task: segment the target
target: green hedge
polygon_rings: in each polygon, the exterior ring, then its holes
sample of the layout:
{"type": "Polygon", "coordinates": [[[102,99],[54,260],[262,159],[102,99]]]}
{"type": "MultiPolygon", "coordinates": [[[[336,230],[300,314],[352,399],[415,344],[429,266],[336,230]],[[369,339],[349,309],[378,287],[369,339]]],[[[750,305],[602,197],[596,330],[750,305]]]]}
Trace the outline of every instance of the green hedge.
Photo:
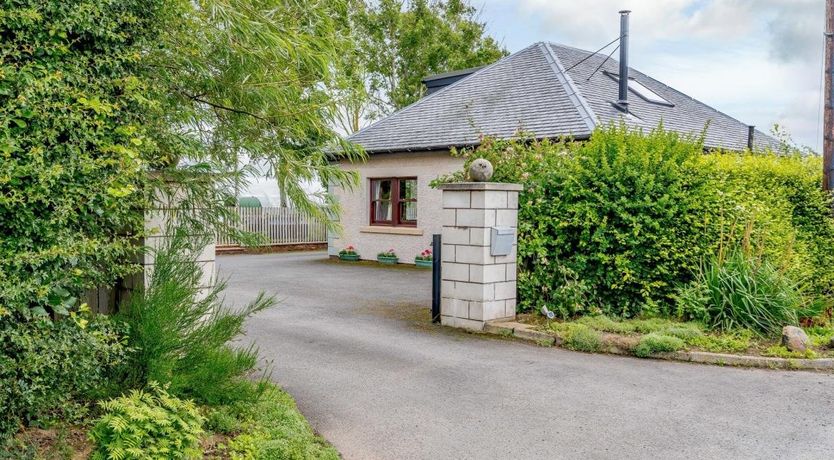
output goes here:
{"type": "Polygon", "coordinates": [[[152,109],[145,86],[136,76],[146,38],[154,37],[160,0],[145,1],[131,0],[115,2],[107,0],[51,1],[24,0],[6,3],[0,11],[0,158],[0,316],[10,311],[20,314],[51,312],[64,298],[77,297],[84,289],[111,284],[132,270],[133,238],[142,228],[142,158],[153,142],[143,135],[145,117],[152,109]]]}
{"type": "Polygon", "coordinates": [[[86,412],[84,401],[105,387],[110,372],[123,362],[127,351],[121,341],[125,332],[122,327],[105,316],[74,313],[71,317],[60,321],[53,321],[42,318],[21,322],[0,319],[0,438],[17,430],[20,425],[39,420],[50,420],[72,421],[86,412]]]}
{"type": "MultiPolygon", "coordinates": [[[[519,200],[519,307],[523,310],[538,309],[545,305],[565,318],[591,313],[625,317],[644,315],[674,316],[677,292],[694,278],[703,262],[723,248],[748,238],[756,253],[796,283],[804,296],[820,300],[834,288],[834,223],[830,214],[831,198],[820,190],[821,166],[817,158],[773,154],[705,153],[700,141],[657,129],[645,134],[614,126],[598,130],[586,142],[510,141],[487,140],[476,149],[456,153],[464,157],[467,165],[477,157],[493,161],[496,181],[522,183],[524,187],[519,200]]],[[[462,180],[462,172],[440,180],[462,180]]]]}

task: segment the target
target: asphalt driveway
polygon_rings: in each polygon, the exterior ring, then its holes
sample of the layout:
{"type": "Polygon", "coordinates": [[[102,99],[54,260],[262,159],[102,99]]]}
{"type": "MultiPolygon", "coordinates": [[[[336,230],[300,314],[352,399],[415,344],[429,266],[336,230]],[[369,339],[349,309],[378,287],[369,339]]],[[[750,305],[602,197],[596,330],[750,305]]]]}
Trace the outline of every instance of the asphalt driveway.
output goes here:
{"type": "Polygon", "coordinates": [[[248,321],[248,338],[258,342],[263,356],[273,362],[273,378],[296,398],[299,406],[315,428],[348,459],[515,459],[594,458],[757,458],[834,459],[834,374],[725,368],[600,355],[590,355],[477,336],[429,324],[430,272],[407,268],[384,268],[369,264],[352,265],[328,260],[324,252],[218,256],[221,276],[228,277],[227,303],[238,304],[254,297],[260,289],[276,294],[282,303],[248,321]]]}

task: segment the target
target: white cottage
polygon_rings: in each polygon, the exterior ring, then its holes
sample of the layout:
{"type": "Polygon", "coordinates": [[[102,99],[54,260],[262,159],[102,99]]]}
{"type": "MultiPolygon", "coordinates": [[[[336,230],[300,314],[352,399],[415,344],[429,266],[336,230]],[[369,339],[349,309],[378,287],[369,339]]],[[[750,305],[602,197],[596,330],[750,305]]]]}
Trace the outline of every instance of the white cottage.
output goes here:
{"type": "Polygon", "coordinates": [[[370,157],[366,163],[343,163],[343,168],[358,171],[361,185],[353,191],[332,187],[330,191],[343,205],[342,234],[328,237],[328,253],[334,257],[346,246],[353,245],[364,259],[373,260],[379,252],[393,248],[403,263],[413,263],[414,256],[431,245],[432,235],[441,231],[441,192],[430,187],[429,183],[437,177],[462,169],[463,161],[448,154],[451,147],[476,147],[484,135],[510,139],[521,129],[539,138],[560,138],[587,139],[598,125],[623,122],[632,128],[650,130],[662,122],[665,129],[698,136],[707,125],[704,142],[706,148],[735,150],[778,146],[773,138],[652,78],[603,55],[541,41],[483,68],[463,70],[426,78],[427,95],[420,100],[352,135],[349,140],[362,146],[370,157]],[[625,75],[627,86],[619,84],[621,74],[625,75]]]}

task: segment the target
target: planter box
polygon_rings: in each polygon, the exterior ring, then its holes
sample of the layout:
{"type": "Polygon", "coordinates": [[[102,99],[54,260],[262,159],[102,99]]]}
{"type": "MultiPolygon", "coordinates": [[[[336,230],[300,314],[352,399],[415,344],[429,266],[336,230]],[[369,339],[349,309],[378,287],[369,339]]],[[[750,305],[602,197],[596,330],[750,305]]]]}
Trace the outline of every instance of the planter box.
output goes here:
{"type": "Polygon", "coordinates": [[[432,268],[433,264],[433,260],[425,260],[415,259],[415,264],[417,267],[426,268],[432,268]]]}
{"type": "Polygon", "coordinates": [[[345,261],[357,261],[361,258],[359,254],[340,254],[338,259],[345,261]]]}
{"type": "Polygon", "coordinates": [[[398,263],[398,257],[388,257],[378,256],[377,259],[379,263],[383,264],[394,265],[398,263]]]}

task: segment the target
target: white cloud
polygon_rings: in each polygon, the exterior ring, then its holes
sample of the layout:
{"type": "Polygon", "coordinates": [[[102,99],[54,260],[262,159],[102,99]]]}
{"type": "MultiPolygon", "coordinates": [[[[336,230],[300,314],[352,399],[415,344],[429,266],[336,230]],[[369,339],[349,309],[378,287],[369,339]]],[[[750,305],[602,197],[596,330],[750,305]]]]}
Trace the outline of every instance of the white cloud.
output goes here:
{"type": "Polygon", "coordinates": [[[755,124],[765,131],[775,122],[785,126],[799,142],[818,149],[822,146],[818,128],[824,3],[820,0],[587,0],[581,3],[571,0],[492,0],[484,3],[486,17],[492,30],[498,30],[511,44],[514,34],[531,41],[550,40],[591,50],[595,50],[617,36],[619,24],[617,11],[631,8],[630,60],[634,67],[747,123],[755,124]],[[488,17],[492,9],[502,12],[513,11],[515,16],[488,17]]]}

